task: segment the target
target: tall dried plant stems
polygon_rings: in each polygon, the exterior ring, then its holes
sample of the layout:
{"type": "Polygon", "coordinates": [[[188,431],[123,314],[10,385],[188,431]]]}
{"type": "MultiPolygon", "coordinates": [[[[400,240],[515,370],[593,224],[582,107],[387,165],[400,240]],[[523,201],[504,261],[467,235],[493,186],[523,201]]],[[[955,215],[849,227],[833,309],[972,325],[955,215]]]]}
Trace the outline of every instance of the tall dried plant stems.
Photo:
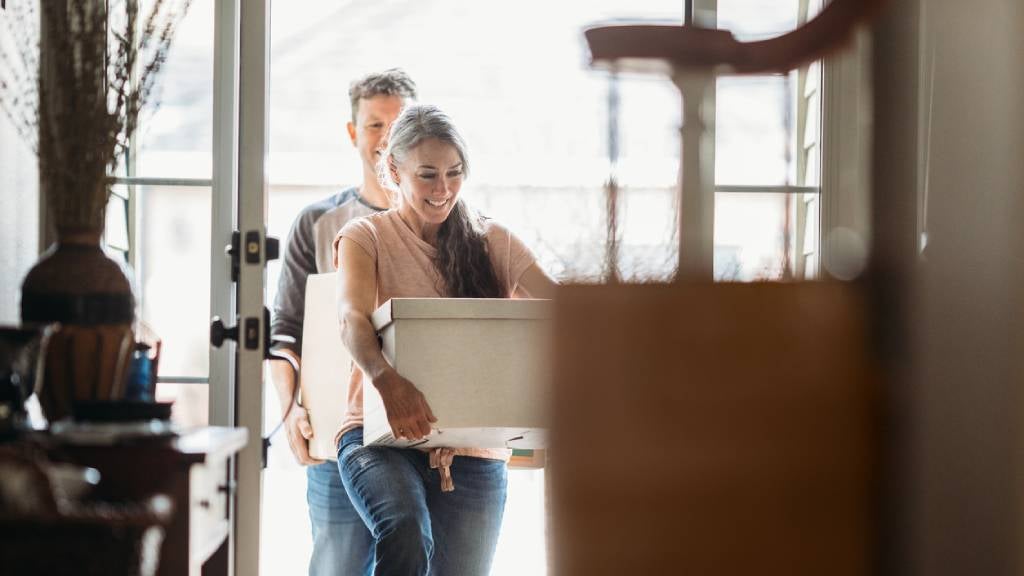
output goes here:
{"type": "Polygon", "coordinates": [[[98,2],[43,2],[43,33],[47,50],[44,54],[40,74],[39,140],[40,182],[58,230],[87,231],[102,231],[106,197],[105,176],[112,152],[108,134],[115,119],[108,114],[104,82],[106,51],[106,8],[98,2]]]}
{"type": "Polygon", "coordinates": [[[28,21],[41,21],[39,34],[46,49],[39,57],[39,41],[31,41],[28,25],[21,28],[16,39],[17,57],[8,54],[9,48],[0,44],[0,105],[29,144],[35,147],[40,163],[40,183],[58,232],[98,232],[103,229],[108,191],[107,174],[112,171],[138,125],[138,114],[149,102],[157,76],[166,59],[176,27],[192,3],[184,0],[175,9],[170,1],[155,0],[139,34],[139,0],[125,0],[119,7],[106,0],[42,0],[38,16],[30,2],[16,3],[27,7],[9,19],[0,14],[0,19],[9,30],[28,21]],[[112,11],[123,10],[123,22],[111,24],[112,11]]]}

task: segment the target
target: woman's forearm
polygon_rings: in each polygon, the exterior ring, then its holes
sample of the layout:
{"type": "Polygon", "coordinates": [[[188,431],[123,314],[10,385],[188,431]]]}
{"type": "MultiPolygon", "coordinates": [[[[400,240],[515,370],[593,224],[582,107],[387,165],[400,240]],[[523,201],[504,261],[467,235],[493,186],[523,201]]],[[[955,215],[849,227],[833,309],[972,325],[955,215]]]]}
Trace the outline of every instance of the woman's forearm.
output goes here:
{"type": "Polygon", "coordinates": [[[391,430],[395,438],[404,438],[418,440],[429,435],[431,431],[431,424],[437,421],[424,396],[413,384],[401,376],[388,364],[383,355],[370,319],[364,314],[354,309],[349,309],[341,313],[342,331],[342,338],[356,363],[373,385],[380,393],[391,430]]]}
{"type": "Polygon", "coordinates": [[[392,369],[383,356],[376,333],[369,318],[356,310],[349,310],[341,315],[342,329],[342,339],[356,363],[366,376],[373,380],[379,379],[381,375],[392,369]]]}

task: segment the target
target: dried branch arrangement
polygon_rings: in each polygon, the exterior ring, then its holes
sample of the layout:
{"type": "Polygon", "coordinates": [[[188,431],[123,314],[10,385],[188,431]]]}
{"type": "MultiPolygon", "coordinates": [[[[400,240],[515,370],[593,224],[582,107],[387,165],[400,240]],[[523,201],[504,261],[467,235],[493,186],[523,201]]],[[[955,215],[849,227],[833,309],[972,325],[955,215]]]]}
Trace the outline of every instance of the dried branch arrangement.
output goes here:
{"type": "Polygon", "coordinates": [[[20,135],[39,157],[40,183],[58,233],[97,232],[103,229],[108,192],[107,174],[114,169],[137,126],[139,113],[150,101],[157,76],[168,55],[175,30],[192,1],[152,0],[148,15],[140,16],[139,0],[15,0],[0,15],[0,26],[11,41],[0,44],[0,106],[20,135]]]}

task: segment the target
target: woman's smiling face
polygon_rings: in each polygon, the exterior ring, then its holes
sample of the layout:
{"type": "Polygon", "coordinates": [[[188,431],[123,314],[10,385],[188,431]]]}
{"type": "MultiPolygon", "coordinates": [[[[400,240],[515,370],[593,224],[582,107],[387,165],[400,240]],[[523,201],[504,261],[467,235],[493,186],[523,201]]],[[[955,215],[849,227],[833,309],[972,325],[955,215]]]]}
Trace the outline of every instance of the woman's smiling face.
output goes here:
{"type": "Polygon", "coordinates": [[[408,224],[431,235],[448,217],[457,199],[462,184],[464,170],[463,161],[454,145],[429,137],[410,150],[402,161],[393,158],[389,159],[392,179],[399,185],[402,200],[400,212],[408,224]]]}

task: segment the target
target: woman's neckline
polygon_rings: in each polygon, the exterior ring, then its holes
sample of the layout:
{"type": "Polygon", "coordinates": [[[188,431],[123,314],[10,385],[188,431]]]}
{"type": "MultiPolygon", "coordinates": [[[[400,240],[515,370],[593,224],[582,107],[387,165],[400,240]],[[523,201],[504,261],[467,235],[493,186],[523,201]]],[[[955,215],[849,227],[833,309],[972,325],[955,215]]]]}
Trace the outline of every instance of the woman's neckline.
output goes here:
{"type": "Polygon", "coordinates": [[[396,217],[399,221],[399,226],[419,244],[424,248],[431,252],[437,252],[437,247],[431,244],[420,236],[405,219],[402,215],[399,208],[394,209],[396,217]]]}

